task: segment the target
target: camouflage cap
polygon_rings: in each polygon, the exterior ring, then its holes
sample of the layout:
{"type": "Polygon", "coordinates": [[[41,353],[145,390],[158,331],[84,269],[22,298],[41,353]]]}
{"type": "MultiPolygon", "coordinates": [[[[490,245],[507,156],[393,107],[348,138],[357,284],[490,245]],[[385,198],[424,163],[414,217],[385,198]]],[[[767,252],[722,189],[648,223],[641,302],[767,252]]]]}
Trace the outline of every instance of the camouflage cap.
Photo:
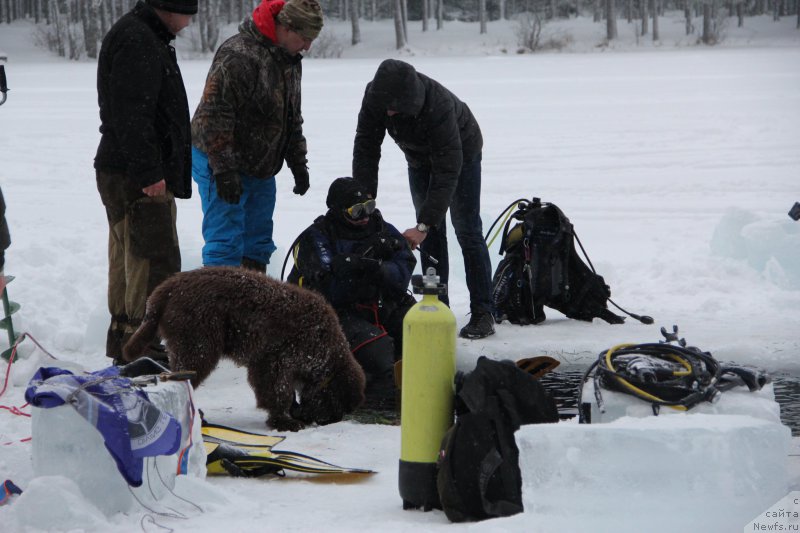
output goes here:
{"type": "Polygon", "coordinates": [[[323,15],[321,7],[317,0],[288,0],[276,17],[280,24],[296,32],[306,39],[313,40],[317,38],[323,26],[323,15]]]}

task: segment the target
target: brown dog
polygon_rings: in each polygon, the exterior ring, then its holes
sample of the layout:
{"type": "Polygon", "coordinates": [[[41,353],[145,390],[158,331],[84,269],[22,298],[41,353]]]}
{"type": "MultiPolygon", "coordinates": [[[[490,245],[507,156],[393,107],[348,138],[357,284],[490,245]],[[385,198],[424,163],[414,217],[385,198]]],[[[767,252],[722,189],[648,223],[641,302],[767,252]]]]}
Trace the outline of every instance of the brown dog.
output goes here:
{"type": "Polygon", "coordinates": [[[174,275],[159,285],[149,298],[143,322],[123,349],[123,358],[129,362],[140,356],[158,333],[166,343],[171,368],[175,371],[191,370],[196,372],[191,385],[198,387],[216,367],[221,357],[227,357],[238,365],[247,367],[248,381],[255,393],[258,407],[270,411],[267,423],[277,430],[297,430],[310,423],[326,424],[340,421],[344,414],[357,408],[364,399],[365,374],[351,352],[334,311],[323,297],[312,291],[278,281],[259,273],[236,267],[209,267],[174,275]],[[295,400],[295,390],[300,395],[299,406],[295,400]]]}

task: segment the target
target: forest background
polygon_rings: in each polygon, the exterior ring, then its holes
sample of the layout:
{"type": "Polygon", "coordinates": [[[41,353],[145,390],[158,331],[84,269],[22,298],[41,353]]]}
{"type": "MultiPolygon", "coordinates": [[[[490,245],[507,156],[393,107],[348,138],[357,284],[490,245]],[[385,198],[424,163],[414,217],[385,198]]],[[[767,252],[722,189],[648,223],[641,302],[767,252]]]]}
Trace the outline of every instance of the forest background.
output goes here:
{"type": "MultiPolygon", "coordinates": [[[[446,0],[321,0],[327,24],[309,53],[309,57],[338,57],[356,47],[370,46],[379,33],[385,34],[387,26],[382,24],[379,32],[369,32],[370,22],[393,20],[394,48],[401,54],[414,55],[414,40],[429,32],[443,32],[447,26],[461,28],[465,24],[478,35],[485,36],[491,31],[511,33],[511,39],[502,39],[501,52],[524,53],[568,48],[574,37],[568,33],[545,31],[571,19],[586,19],[570,23],[585,22],[604,30],[595,47],[613,46],[623,31],[635,35],[636,44],[647,42],[661,43],[665,23],[671,31],[678,23],[687,43],[713,46],[724,40],[727,28],[744,28],[751,17],[770,17],[776,22],[792,17],[800,30],[800,0],[446,0]],[[408,30],[413,23],[422,33],[408,30]]],[[[102,38],[114,22],[135,4],[137,0],[0,0],[0,28],[24,19],[35,24],[34,40],[37,44],[71,60],[96,59],[102,38]]],[[[201,54],[214,52],[219,44],[254,7],[254,0],[201,0],[199,12],[190,28],[184,32],[190,53],[201,54]]]]}

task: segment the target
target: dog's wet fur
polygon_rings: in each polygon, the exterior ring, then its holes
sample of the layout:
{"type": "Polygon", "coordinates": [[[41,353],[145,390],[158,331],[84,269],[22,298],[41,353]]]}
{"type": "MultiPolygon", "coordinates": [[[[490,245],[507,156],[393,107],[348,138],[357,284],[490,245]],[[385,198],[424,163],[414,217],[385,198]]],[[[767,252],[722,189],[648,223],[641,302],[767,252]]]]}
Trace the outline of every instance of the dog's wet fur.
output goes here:
{"type": "Polygon", "coordinates": [[[197,372],[191,383],[197,388],[213,371],[222,357],[247,368],[248,380],[255,394],[258,407],[269,411],[268,425],[279,431],[296,431],[311,423],[324,424],[337,422],[364,401],[365,374],[351,352],[334,310],[320,294],[278,281],[263,274],[237,267],[207,267],[176,274],[159,285],[148,299],[146,313],[141,325],[123,349],[123,358],[130,362],[142,355],[158,333],[166,344],[171,370],[197,372]],[[296,390],[299,395],[299,405],[295,399],[296,390]]]}

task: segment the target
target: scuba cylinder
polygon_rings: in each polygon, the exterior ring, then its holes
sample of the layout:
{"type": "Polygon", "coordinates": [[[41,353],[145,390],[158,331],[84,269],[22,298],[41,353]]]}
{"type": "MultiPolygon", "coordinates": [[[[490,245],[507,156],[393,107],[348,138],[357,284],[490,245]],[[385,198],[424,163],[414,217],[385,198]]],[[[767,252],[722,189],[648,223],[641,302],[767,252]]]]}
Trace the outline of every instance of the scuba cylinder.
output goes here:
{"type": "Polygon", "coordinates": [[[451,310],[437,296],[446,293],[446,285],[440,283],[434,268],[429,268],[425,276],[415,275],[411,281],[415,293],[422,294],[423,298],[408,311],[403,322],[403,339],[401,411],[401,454],[399,464],[399,490],[404,510],[422,507],[425,511],[441,507],[436,484],[438,454],[443,437],[453,422],[456,330],[456,320],[451,310]]]}

